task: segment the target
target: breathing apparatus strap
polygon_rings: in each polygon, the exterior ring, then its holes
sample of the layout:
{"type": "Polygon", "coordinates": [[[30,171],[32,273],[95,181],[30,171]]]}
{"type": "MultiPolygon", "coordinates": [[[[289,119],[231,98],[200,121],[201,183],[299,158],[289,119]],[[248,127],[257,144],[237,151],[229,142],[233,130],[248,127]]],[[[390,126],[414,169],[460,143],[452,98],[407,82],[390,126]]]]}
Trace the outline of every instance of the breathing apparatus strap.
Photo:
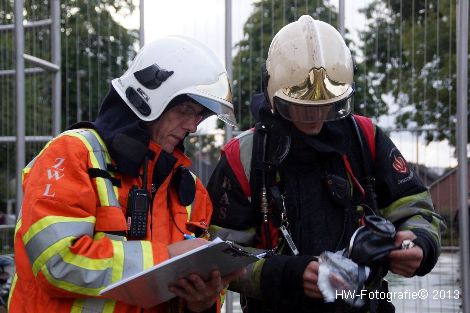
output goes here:
{"type": "Polygon", "coordinates": [[[370,209],[372,214],[376,215],[378,212],[378,208],[375,190],[375,179],[372,173],[371,167],[370,165],[375,163],[375,142],[374,125],[370,119],[362,116],[355,115],[351,115],[352,124],[355,131],[357,140],[358,140],[362,167],[364,176],[357,181],[352,172],[351,166],[349,165],[349,161],[345,159],[345,166],[350,169],[352,175],[352,179],[360,185],[358,188],[363,188],[362,192],[365,204],[370,209]],[[363,138],[367,139],[365,145],[363,138]]]}
{"type": "Polygon", "coordinates": [[[266,182],[271,180],[268,179],[270,166],[266,160],[267,150],[269,148],[267,144],[268,140],[268,126],[260,122],[255,125],[255,130],[253,140],[253,156],[251,162],[250,185],[252,197],[251,198],[251,204],[255,212],[259,210],[261,214],[261,225],[262,237],[265,239],[263,243],[265,249],[271,249],[271,236],[269,226],[269,216],[268,199],[266,182]]]}

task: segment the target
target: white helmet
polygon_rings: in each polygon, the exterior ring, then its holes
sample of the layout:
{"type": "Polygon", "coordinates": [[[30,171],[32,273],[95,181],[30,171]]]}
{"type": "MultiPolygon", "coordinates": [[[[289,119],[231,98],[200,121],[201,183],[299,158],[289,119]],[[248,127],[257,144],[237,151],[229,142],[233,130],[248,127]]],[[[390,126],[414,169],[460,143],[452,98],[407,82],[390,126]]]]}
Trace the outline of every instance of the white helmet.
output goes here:
{"type": "Polygon", "coordinates": [[[157,40],[146,45],[139,51],[128,69],[121,77],[112,80],[112,84],[120,96],[140,119],[146,121],[153,121],[161,115],[172,99],[180,95],[185,95],[217,115],[219,119],[235,127],[236,121],[233,111],[231,88],[226,70],[215,54],[200,42],[190,38],[179,36],[170,36],[165,38],[157,40]]]}
{"type": "Polygon", "coordinates": [[[314,19],[310,16],[304,15],[297,21],[284,26],[273,39],[270,46],[266,63],[268,77],[267,92],[271,106],[285,118],[291,121],[312,122],[331,120],[347,116],[351,110],[351,97],[354,92],[353,74],[354,70],[351,54],[339,32],[329,24],[314,19]]]}

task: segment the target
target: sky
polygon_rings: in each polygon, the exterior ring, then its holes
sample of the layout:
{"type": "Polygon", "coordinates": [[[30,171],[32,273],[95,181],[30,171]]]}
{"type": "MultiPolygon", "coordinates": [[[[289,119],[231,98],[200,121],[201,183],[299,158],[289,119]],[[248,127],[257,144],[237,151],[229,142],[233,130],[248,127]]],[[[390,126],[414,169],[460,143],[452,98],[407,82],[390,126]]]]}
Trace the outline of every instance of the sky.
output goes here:
{"type": "MultiPolygon", "coordinates": [[[[145,37],[146,42],[169,35],[183,35],[195,38],[207,45],[217,54],[223,63],[225,62],[225,0],[145,0],[144,5],[145,13],[144,17],[145,37]]],[[[392,133],[391,138],[399,148],[407,160],[435,167],[447,167],[456,165],[456,161],[453,157],[453,150],[448,147],[447,143],[432,143],[426,146],[422,140],[417,140],[415,135],[403,133],[392,133]]],[[[243,26],[246,20],[251,13],[253,0],[232,0],[232,41],[234,45],[243,37],[243,26]]],[[[353,41],[357,39],[356,31],[364,27],[366,21],[364,15],[358,13],[358,9],[366,6],[372,0],[345,0],[345,26],[350,30],[353,41]]],[[[215,123],[215,117],[200,124],[199,131],[203,133],[213,131],[215,123]]],[[[393,119],[385,117],[379,120],[379,125],[385,127],[393,126],[393,119]]],[[[138,16],[124,21],[129,27],[138,28],[138,16]]],[[[338,6],[338,0],[332,0],[333,5],[338,6]]]]}

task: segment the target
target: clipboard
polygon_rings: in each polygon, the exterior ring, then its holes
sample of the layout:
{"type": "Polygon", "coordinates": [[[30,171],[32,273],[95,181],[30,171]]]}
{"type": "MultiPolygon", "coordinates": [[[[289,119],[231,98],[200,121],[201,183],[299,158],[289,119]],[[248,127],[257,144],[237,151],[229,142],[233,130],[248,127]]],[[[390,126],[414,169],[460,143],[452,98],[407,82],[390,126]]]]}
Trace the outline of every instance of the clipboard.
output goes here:
{"type": "Polygon", "coordinates": [[[135,306],[145,308],[149,308],[171,299],[176,296],[168,290],[168,286],[179,279],[194,273],[199,275],[205,280],[209,279],[211,270],[218,269],[223,276],[240,269],[260,259],[259,257],[252,254],[234,243],[217,238],[204,245],[167,260],[141,272],[128,277],[112,284],[100,291],[100,295],[105,297],[114,299],[135,306]]]}

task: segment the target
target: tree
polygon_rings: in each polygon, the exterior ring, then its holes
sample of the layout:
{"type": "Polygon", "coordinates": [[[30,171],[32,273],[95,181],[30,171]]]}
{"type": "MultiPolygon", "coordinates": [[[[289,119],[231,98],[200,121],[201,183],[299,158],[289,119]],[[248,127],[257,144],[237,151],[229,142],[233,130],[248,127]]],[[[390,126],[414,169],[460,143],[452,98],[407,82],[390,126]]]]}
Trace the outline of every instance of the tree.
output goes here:
{"type": "MultiPolygon", "coordinates": [[[[135,8],[132,0],[69,0],[61,2],[61,45],[62,105],[62,130],[80,120],[92,120],[96,115],[101,102],[109,88],[110,79],[121,75],[127,64],[135,53],[137,32],[125,28],[116,21],[116,16],[126,16],[132,13],[135,8]]],[[[26,135],[51,135],[52,116],[51,99],[51,74],[45,73],[25,76],[26,135]]],[[[1,136],[12,136],[16,135],[15,118],[15,77],[1,77],[2,102],[0,100],[0,111],[2,118],[1,136]]],[[[15,144],[3,142],[0,146],[0,187],[0,199],[13,198],[15,179],[15,144]]],[[[50,40],[50,28],[46,26],[38,28],[25,28],[25,53],[51,61],[50,40]]],[[[23,18],[28,22],[50,18],[50,1],[25,0],[23,18]]],[[[14,31],[0,33],[0,54],[2,58],[2,69],[14,69],[14,31]]],[[[5,1],[0,6],[0,25],[14,24],[13,1],[5,1]]],[[[45,144],[41,143],[27,143],[26,162],[32,159],[45,144]]],[[[34,67],[25,60],[25,68],[34,67]]]]}
{"type": "Polygon", "coordinates": [[[455,48],[456,44],[455,27],[455,1],[446,1],[416,0],[410,1],[386,0],[376,0],[363,10],[368,20],[366,29],[361,34],[362,48],[364,56],[363,66],[366,73],[364,76],[368,83],[368,88],[364,91],[365,103],[384,107],[387,94],[396,109],[390,113],[396,116],[396,126],[406,128],[412,127],[427,128],[424,132],[427,142],[447,139],[455,146],[456,110],[456,73],[455,65],[456,61],[455,48]]]}
{"type": "Polygon", "coordinates": [[[136,43],[138,38],[136,30],[128,30],[114,20],[114,16],[119,15],[126,16],[132,14],[135,8],[132,0],[93,0],[83,1],[73,0],[62,6],[62,41],[62,54],[63,58],[62,67],[62,93],[64,100],[68,103],[68,107],[64,107],[63,128],[68,127],[71,123],[82,120],[91,120],[95,118],[102,100],[108,90],[111,79],[120,76],[127,67],[128,63],[135,55],[136,43]]]}

